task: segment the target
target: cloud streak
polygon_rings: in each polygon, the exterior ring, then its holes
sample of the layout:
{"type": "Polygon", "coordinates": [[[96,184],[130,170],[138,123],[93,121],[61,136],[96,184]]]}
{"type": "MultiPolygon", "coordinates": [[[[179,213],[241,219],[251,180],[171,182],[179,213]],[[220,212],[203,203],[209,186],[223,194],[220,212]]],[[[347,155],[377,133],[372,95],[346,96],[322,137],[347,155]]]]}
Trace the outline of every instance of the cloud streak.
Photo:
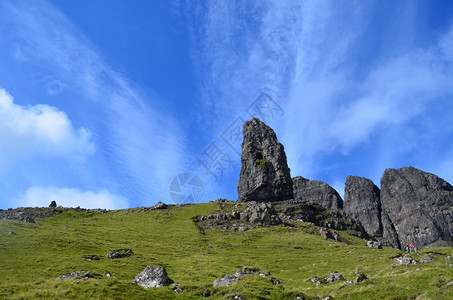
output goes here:
{"type": "MultiPolygon", "coordinates": [[[[314,179],[320,179],[339,186],[353,168],[360,176],[370,176],[377,183],[385,167],[399,167],[407,164],[423,166],[434,165],[435,158],[419,146],[435,140],[441,125],[451,138],[453,131],[444,126],[435,107],[443,107],[444,113],[453,108],[449,99],[453,91],[452,84],[453,32],[451,28],[442,33],[434,44],[414,43],[420,7],[414,6],[402,16],[404,23],[386,25],[372,15],[382,8],[377,3],[320,1],[305,1],[300,4],[289,4],[279,1],[265,1],[252,4],[210,4],[197,9],[196,19],[203,20],[200,30],[203,34],[197,45],[201,44],[203,51],[195,53],[202,80],[206,111],[213,111],[217,121],[238,113],[253,96],[265,90],[276,99],[288,114],[272,124],[285,147],[293,175],[301,175],[314,179]],[[383,36],[371,36],[378,31],[383,36]]],[[[437,149],[430,148],[430,153],[444,153],[442,141],[436,140],[437,149]]]]}
{"type": "Polygon", "coordinates": [[[185,148],[184,131],[156,95],[141,93],[123,76],[111,68],[102,56],[101,52],[60,12],[50,4],[44,1],[39,1],[32,4],[14,2],[2,3],[3,15],[13,25],[11,29],[15,34],[3,38],[14,44],[16,58],[20,63],[46,67],[42,72],[50,73],[52,78],[65,83],[65,89],[69,89],[80,95],[79,108],[89,112],[91,121],[89,127],[98,148],[98,155],[102,157],[108,173],[103,176],[115,178],[115,185],[122,194],[142,205],[150,204],[168,198],[168,192],[162,186],[168,186],[172,178],[180,167],[185,148]]]}

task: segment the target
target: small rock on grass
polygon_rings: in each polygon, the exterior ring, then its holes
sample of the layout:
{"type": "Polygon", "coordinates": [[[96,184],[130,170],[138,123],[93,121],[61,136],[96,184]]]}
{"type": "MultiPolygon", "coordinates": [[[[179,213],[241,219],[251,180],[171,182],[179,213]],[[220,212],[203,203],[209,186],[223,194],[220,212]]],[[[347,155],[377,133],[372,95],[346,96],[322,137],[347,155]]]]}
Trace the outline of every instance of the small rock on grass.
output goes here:
{"type": "Polygon", "coordinates": [[[321,285],[322,283],[318,277],[314,276],[311,278],[310,277],[310,281],[314,284],[317,285],[321,285]]]}
{"type": "Polygon", "coordinates": [[[127,257],[135,253],[130,249],[118,249],[116,250],[111,251],[105,255],[106,258],[115,259],[127,257]]]}
{"type": "Polygon", "coordinates": [[[60,279],[73,279],[71,278],[80,279],[87,279],[95,277],[88,271],[75,271],[77,272],[73,272],[62,275],[57,278],[60,279]]]}

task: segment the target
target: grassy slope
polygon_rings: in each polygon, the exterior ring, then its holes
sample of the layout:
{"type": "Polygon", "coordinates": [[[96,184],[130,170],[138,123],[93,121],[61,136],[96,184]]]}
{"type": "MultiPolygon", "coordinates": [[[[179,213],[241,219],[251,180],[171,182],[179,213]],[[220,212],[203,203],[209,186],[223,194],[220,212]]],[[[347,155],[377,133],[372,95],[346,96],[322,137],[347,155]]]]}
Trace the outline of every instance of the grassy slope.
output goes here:
{"type": "MultiPolygon", "coordinates": [[[[318,296],[330,295],[340,299],[400,298],[404,299],[425,293],[428,298],[439,299],[453,297],[453,287],[447,287],[446,283],[453,281],[453,267],[447,267],[443,257],[439,256],[432,262],[421,265],[403,266],[392,268],[391,258],[402,252],[389,248],[378,250],[365,247],[365,241],[342,234],[354,243],[350,245],[323,240],[318,234],[311,234],[317,229],[302,223],[294,228],[278,226],[238,232],[209,229],[203,236],[190,218],[199,215],[205,215],[215,211],[220,207],[215,202],[156,211],[141,211],[137,209],[114,211],[107,214],[91,214],[75,211],[69,211],[56,217],[38,220],[37,224],[0,220],[0,298],[175,298],[199,298],[204,290],[210,293],[212,298],[221,298],[241,295],[251,298],[284,298],[295,299],[295,295],[318,296]],[[146,290],[136,285],[133,278],[148,265],[165,267],[170,277],[186,289],[184,293],[176,294],[168,287],[146,290]],[[241,266],[255,267],[268,272],[283,283],[284,290],[270,283],[269,279],[256,276],[247,277],[230,287],[212,288],[213,280],[233,272],[241,266]],[[346,279],[354,280],[356,268],[366,274],[370,279],[358,284],[343,286],[343,282],[315,286],[307,280],[313,276],[323,277],[328,272],[339,271],[346,279]],[[109,271],[113,276],[86,280],[56,280],[59,275],[79,270],[88,270],[99,275],[109,271]],[[118,248],[131,248],[135,255],[122,259],[108,259],[101,256],[118,248]],[[89,254],[96,254],[102,257],[97,261],[88,261],[81,257],[89,254]],[[17,235],[9,235],[8,231],[14,231],[17,235]],[[450,289],[449,293],[441,294],[450,289]]],[[[453,248],[436,248],[435,252],[453,255],[453,248]]]]}

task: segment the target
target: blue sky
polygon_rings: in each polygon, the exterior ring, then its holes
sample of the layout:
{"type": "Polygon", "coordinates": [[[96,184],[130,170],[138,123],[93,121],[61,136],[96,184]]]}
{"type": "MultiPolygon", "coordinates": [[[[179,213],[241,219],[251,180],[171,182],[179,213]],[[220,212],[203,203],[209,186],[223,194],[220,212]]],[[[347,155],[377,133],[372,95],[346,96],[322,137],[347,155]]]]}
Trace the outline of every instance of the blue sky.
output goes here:
{"type": "Polygon", "coordinates": [[[275,130],[280,141],[285,147],[292,175],[328,182],[342,194],[346,176],[355,175],[371,178],[377,185],[385,169],[413,166],[453,181],[453,3],[449,1],[231,1],[109,1],[105,0],[53,1],[6,1],[0,1],[0,208],[24,206],[46,206],[53,200],[64,206],[119,208],[155,205],[159,200],[168,203],[204,202],[219,198],[236,199],[240,164],[238,130],[243,121],[257,115],[275,130]]]}

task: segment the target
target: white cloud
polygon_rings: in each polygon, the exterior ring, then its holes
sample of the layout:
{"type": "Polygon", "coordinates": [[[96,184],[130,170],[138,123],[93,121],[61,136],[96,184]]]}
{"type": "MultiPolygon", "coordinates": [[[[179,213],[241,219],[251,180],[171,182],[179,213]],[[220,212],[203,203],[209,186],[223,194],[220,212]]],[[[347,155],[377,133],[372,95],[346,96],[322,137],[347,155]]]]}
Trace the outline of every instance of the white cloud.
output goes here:
{"type": "Polygon", "coordinates": [[[95,147],[90,138],[90,132],[84,128],[75,129],[72,125],[67,115],[63,112],[54,107],[46,105],[23,106],[15,104],[12,96],[7,93],[4,89],[0,89],[0,139],[2,142],[0,145],[0,166],[4,163],[11,163],[22,158],[29,158],[37,156],[53,156],[73,158],[79,158],[94,153],[95,147]]]}
{"type": "Polygon", "coordinates": [[[47,207],[52,201],[56,201],[57,205],[60,205],[64,207],[78,207],[96,209],[94,208],[111,209],[128,208],[128,199],[115,195],[106,190],[102,190],[98,192],[88,191],[82,191],[78,189],[47,187],[31,187],[20,197],[15,202],[16,206],[31,207],[47,207]]]}
{"type": "Polygon", "coordinates": [[[105,60],[101,51],[92,43],[74,26],[68,18],[49,2],[41,1],[37,3],[27,3],[17,2],[4,4],[0,3],[5,12],[3,16],[8,19],[13,35],[12,40],[16,44],[14,50],[19,62],[33,65],[52,78],[58,78],[56,85],[44,86],[49,94],[58,93],[62,89],[78,92],[78,107],[85,110],[85,117],[95,123],[97,132],[93,135],[96,142],[97,152],[105,158],[105,165],[101,167],[111,175],[115,176],[114,181],[119,183],[129,197],[143,201],[156,201],[168,198],[168,192],[165,188],[182,167],[181,161],[184,156],[184,130],[165,108],[165,101],[150,92],[144,95],[125,78],[113,69],[105,60]]]}

